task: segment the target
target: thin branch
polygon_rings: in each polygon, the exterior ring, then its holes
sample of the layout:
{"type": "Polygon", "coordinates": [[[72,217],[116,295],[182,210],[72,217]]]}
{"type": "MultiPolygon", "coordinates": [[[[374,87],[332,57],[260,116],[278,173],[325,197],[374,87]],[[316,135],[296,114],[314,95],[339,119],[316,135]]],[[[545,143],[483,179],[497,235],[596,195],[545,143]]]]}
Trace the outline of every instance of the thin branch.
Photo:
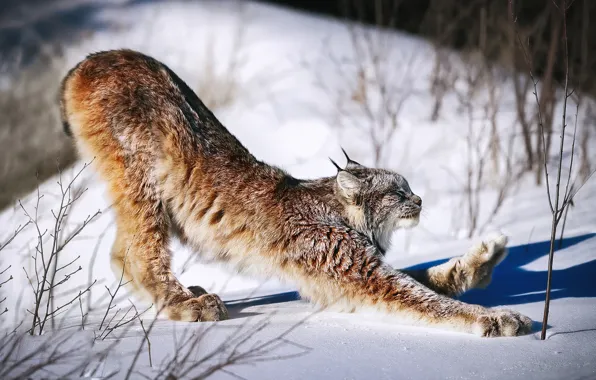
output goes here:
{"type": "MultiPolygon", "coordinates": [[[[0,244],[0,251],[1,251],[11,243],[27,226],[31,224],[31,220],[28,220],[26,223],[17,227],[12,235],[5,241],[1,243],[0,244]]],[[[0,273],[1,274],[5,272],[0,273]]]]}
{"type": "MultiPolygon", "coordinates": [[[[562,168],[564,146],[566,122],[567,95],[563,99],[562,129],[560,139],[559,157],[555,195],[555,205],[552,211],[552,222],[550,246],[548,262],[548,268],[546,292],[545,304],[542,323],[541,340],[546,339],[546,334],[550,303],[550,296],[552,277],[552,271],[554,255],[554,246],[556,238],[556,234],[560,211],[559,207],[560,183],[562,168]]],[[[561,0],[561,7],[563,23],[563,38],[564,48],[565,70],[565,76],[564,93],[568,95],[569,77],[568,42],[567,37],[566,8],[566,0],[561,0]]],[[[563,203],[563,208],[566,206],[563,203]]]]}
{"type": "Polygon", "coordinates": [[[147,330],[145,328],[143,321],[140,317],[140,315],[137,310],[135,305],[131,302],[132,306],[136,309],[135,310],[136,317],[139,321],[142,329],[144,333],[144,337],[146,342],[147,342],[149,364],[152,369],[153,367],[152,357],[151,350],[151,344],[147,330]]]}

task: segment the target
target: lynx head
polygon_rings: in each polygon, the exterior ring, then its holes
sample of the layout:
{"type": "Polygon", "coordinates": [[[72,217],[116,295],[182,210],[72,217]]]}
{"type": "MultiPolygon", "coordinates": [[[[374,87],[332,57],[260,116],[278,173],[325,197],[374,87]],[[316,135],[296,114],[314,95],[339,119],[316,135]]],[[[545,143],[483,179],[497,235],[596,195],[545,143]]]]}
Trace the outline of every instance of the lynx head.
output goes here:
{"type": "Polygon", "coordinates": [[[345,216],[353,228],[371,237],[383,253],[389,248],[392,233],[399,228],[410,228],[418,225],[422,204],[421,198],[413,193],[404,177],[392,171],[383,169],[368,168],[350,159],[344,150],[348,165],[343,169],[331,160],[338,170],[335,185],[336,194],[345,208],[345,216]]]}

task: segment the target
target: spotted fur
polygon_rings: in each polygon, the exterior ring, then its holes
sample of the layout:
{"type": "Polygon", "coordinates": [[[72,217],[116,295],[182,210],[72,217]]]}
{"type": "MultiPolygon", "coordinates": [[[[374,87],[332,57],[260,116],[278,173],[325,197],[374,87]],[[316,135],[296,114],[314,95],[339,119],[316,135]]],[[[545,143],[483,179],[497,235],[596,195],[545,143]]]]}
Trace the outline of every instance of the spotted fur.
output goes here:
{"type": "Polygon", "coordinates": [[[174,234],[206,257],[231,264],[239,270],[279,276],[298,285],[302,295],[323,306],[339,306],[348,311],[371,309],[391,314],[406,322],[446,328],[485,336],[518,335],[528,332],[531,320],[515,312],[491,310],[450,298],[472,287],[486,285],[493,268],[504,255],[506,239],[502,238],[479,246],[463,257],[427,271],[406,273],[390,267],[382,258],[389,246],[391,234],[398,228],[412,227],[418,223],[423,201],[410,188],[405,178],[389,170],[367,168],[348,158],[348,164],[333,177],[310,180],[297,179],[280,169],[258,160],[225,128],[187,85],[169,68],[152,58],[131,50],[115,50],[90,55],[71,70],[62,82],[61,107],[65,130],[72,134],[81,153],[86,157],[95,157],[94,166],[108,186],[116,217],[117,234],[112,250],[113,269],[130,279],[134,290],[164,307],[170,320],[209,321],[225,319],[228,311],[217,295],[207,293],[200,287],[185,288],[171,271],[168,241],[174,234]]]}

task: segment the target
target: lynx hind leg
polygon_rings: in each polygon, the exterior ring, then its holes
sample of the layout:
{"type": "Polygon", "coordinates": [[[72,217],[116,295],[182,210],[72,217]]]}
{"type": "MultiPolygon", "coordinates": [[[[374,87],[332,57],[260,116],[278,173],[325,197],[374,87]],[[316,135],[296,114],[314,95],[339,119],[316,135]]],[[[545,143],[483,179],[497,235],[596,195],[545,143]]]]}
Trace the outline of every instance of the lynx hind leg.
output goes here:
{"type": "Polygon", "coordinates": [[[495,267],[503,261],[506,257],[508,252],[506,247],[508,240],[505,235],[497,235],[490,238],[474,247],[466,254],[462,258],[462,262],[465,263],[466,270],[469,274],[469,289],[474,288],[486,288],[490,283],[492,279],[492,273],[495,267]]]}
{"type": "Polygon", "coordinates": [[[215,321],[227,319],[228,314],[224,304],[217,295],[198,291],[192,291],[183,286],[176,278],[171,270],[171,253],[167,247],[169,229],[166,212],[157,206],[148,206],[137,200],[134,204],[137,210],[131,213],[130,205],[117,204],[113,205],[117,210],[117,220],[119,241],[117,246],[119,250],[113,252],[113,263],[116,268],[124,261],[120,257],[125,258],[128,265],[124,266],[125,276],[132,278],[136,293],[147,294],[160,310],[171,320],[188,321],[215,321]],[[134,218],[128,217],[134,214],[134,218]]]}
{"type": "MultiPolygon", "coordinates": [[[[176,237],[183,244],[188,244],[188,240],[182,229],[179,225],[172,221],[170,228],[170,232],[171,236],[176,237]]],[[[189,286],[188,289],[195,297],[199,297],[203,295],[208,293],[203,287],[196,285],[192,286],[189,286]]]]}

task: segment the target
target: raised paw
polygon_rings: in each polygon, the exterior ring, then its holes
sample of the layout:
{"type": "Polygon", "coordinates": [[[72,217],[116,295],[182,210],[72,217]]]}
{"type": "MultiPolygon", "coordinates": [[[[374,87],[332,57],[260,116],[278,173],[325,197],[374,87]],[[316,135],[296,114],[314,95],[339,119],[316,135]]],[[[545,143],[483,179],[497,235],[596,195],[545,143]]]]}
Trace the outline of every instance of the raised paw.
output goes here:
{"type": "Polygon", "coordinates": [[[506,246],[508,242],[507,236],[503,235],[498,235],[488,240],[485,244],[487,248],[487,255],[489,256],[489,260],[495,266],[501,263],[506,257],[508,252],[506,246]]]}
{"type": "Polygon", "coordinates": [[[479,316],[476,321],[474,327],[474,334],[484,337],[508,337],[524,335],[530,333],[532,329],[532,320],[529,318],[515,311],[504,309],[499,309],[495,310],[487,310],[487,313],[479,316]]]}
{"type": "Polygon", "coordinates": [[[492,279],[492,273],[495,267],[504,260],[507,255],[507,249],[506,247],[508,239],[505,235],[499,235],[486,241],[471,249],[462,259],[466,264],[467,270],[471,275],[470,288],[484,288],[489,285],[492,279]]]}
{"type": "Polygon", "coordinates": [[[202,322],[207,321],[219,321],[228,319],[228,312],[222,300],[216,294],[203,294],[198,297],[189,299],[173,306],[169,306],[169,318],[173,320],[186,321],[198,321],[202,322]]]}

